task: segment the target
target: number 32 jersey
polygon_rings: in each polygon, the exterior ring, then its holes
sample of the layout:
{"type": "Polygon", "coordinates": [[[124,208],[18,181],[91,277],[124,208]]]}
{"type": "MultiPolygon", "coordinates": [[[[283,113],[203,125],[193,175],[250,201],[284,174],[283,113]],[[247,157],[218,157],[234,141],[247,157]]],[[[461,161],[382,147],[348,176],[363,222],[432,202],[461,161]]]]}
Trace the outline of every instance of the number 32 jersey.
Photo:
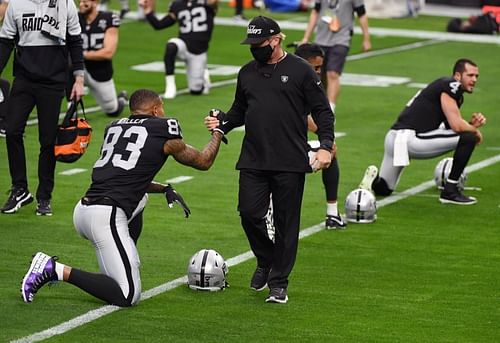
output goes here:
{"type": "Polygon", "coordinates": [[[174,13],[178,21],[179,27],[179,33],[178,37],[183,40],[186,44],[188,51],[196,55],[207,52],[214,25],[215,10],[206,4],[206,0],[176,0],[170,5],[169,12],[174,13]]]}
{"type": "Polygon", "coordinates": [[[436,80],[431,83],[425,88],[417,93],[407,104],[404,110],[402,111],[392,129],[412,129],[419,133],[431,131],[437,129],[444,121],[446,128],[450,128],[441,106],[441,94],[445,93],[455,100],[459,108],[463,102],[463,90],[459,82],[450,77],[445,77],[436,80]]]}
{"type": "Polygon", "coordinates": [[[165,163],[167,158],[163,149],[166,141],[172,139],[182,139],[182,134],[178,121],[173,118],[160,118],[147,115],[132,115],[128,118],[123,118],[113,122],[107,126],[104,136],[104,141],[101,148],[101,155],[94,165],[92,173],[92,184],[85,195],[90,198],[97,198],[108,197],[114,200],[126,213],[129,218],[145,193],[152,180],[165,163]]]}

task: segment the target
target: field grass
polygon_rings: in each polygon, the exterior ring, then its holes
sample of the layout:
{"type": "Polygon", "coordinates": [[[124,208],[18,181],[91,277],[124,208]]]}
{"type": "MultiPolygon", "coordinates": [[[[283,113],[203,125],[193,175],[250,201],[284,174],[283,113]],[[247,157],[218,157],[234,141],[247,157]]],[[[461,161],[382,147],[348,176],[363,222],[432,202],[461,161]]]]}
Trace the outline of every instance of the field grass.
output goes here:
{"type": "MultiPolygon", "coordinates": [[[[469,174],[467,185],[482,189],[466,191],[480,200],[477,205],[465,207],[441,205],[434,187],[387,206],[380,206],[377,221],[372,224],[350,224],[346,231],[322,231],[301,240],[296,264],[290,279],[288,305],[264,304],[266,292],[254,293],[248,287],[255,259],[230,267],[228,278],[230,286],[225,292],[201,293],[178,287],[142,302],[137,307],[116,311],[48,340],[54,342],[195,342],[500,342],[500,252],[500,165],[496,163],[469,174]]],[[[90,271],[98,270],[92,246],[78,236],[72,225],[72,209],[89,185],[91,168],[97,156],[108,117],[97,112],[87,115],[95,131],[88,153],[74,165],[58,164],[52,217],[36,217],[34,204],[24,207],[15,215],[0,215],[1,250],[0,275],[0,341],[9,341],[31,335],[102,307],[102,303],[69,284],[43,288],[29,306],[21,302],[19,285],[33,253],[40,250],[59,257],[61,262],[90,271]],[[73,168],[84,168],[85,172],[70,176],[58,174],[73,168]]],[[[152,196],[146,210],[144,230],[138,245],[142,264],[143,292],[185,275],[188,258],[201,248],[215,248],[227,259],[250,250],[236,212],[238,173],[233,169],[239,154],[243,133],[236,131],[229,134],[229,145],[222,147],[215,165],[206,173],[180,166],[171,159],[156,178],[160,183],[180,175],[194,176],[193,180],[175,185],[191,207],[192,217],[184,219],[180,208],[168,209],[162,196],[152,196]]],[[[499,83],[498,85],[500,45],[443,42],[420,48],[347,62],[345,73],[407,77],[417,84],[450,74],[453,62],[460,57],[469,57],[478,63],[481,75],[475,93],[466,96],[462,111],[467,118],[474,111],[482,111],[489,120],[483,131],[485,142],[475,150],[471,165],[500,154],[499,83]]],[[[347,133],[337,141],[341,175],[339,202],[341,208],[346,195],[356,187],[367,165],[381,163],[384,135],[406,102],[418,90],[405,84],[386,87],[343,86],[337,109],[337,131],[347,133]]],[[[163,92],[164,78],[161,73],[148,73],[130,70],[133,65],[161,60],[166,39],[176,34],[176,28],[155,33],[146,23],[128,22],[121,26],[119,50],[114,62],[117,88],[129,91],[144,87],[163,92]]],[[[200,148],[209,140],[201,120],[212,107],[229,108],[234,95],[234,85],[212,89],[209,96],[196,97],[183,95],[165,103],[166,114],[179,118],[186,142],[200,148]]],[[[238,44],[244,35],[244,28],[220,26],[215,28],[208,63],[241,65],[251,58],[247,48],[238,44]]],[[[321,176],[308,175],[304,196],[301,227],[305,229],[323,222],[325,210],[321,176]]],[[[434,167],[441,158],[413,162],[403,174],[398,193],[432,179],[434,167]]],[[[417,19],[372,20],[372,26],[435,30],[447,19],[422,17],[417,19]]],[[[25,137],[30,189],[36,191],[37,126],[28,126],[25,137]]],[[[3,138],[0,142],[0,191],[8,191],[10,184],[5,144],[3,138]]],[[[373,47],[378,50],[413,43],[416,39],[373,36],[373,47]]],[[[277,14],[280,19],[307,21],[307,14],[277,14]]],[[[360,37],[355,35],[350,55],[360,54],[360,37]]],[[[288,30],[287,41],[299,40],[303,32],[288,30]]],[[[232,16],[234,10],[223,7],[220,15],[232,16]]],[[[185,78],[180,74],[177,88],[185,88],[185,78]]],[[[233,79],[232,76],[212,76],[213,81],[233,79]]],[[[91,107],[94,101],[88,96],[85,103],[91,107]]]]}

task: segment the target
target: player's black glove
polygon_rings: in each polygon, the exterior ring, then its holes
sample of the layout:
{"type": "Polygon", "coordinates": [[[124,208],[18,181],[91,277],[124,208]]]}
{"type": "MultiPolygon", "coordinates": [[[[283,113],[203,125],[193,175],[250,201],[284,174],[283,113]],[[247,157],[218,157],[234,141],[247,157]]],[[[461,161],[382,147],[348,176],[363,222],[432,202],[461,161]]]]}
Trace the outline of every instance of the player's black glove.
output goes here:
{"type": "Polygon", "coordinates": [[[185,215],[187,219],[191,213],[190,209],[189,208],[180,194],[169,184],[168,183],[164,190],[165,194],[165,195],[168,205],[169,208],[172,208],[175,202],[181,206],[184,211],[185,215]]]}
{"type": "Polygon", "coordinates": [[[213,117],[217,118],[219,121],[219,126],[211,130],[213,131],[211,132],[215,131],[219,132],[223,135],[222,140],[223,143],[228,144],[228,141],[226,137],[225,136],[225,132],[219,127],[221,127],[226,116],[226,113],[218,109],[211,109],[209,113],[210,116],[213,117]]]}

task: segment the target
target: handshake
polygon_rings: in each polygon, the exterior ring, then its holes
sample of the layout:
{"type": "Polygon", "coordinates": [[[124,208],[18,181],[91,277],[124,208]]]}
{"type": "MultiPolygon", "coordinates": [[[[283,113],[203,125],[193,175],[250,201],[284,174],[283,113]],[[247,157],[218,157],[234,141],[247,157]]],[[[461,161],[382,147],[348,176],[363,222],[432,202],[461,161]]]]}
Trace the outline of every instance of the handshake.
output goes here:
{"type": "Polygon", "coordinates": [[[228,144],[228,141],[226,137],[225,138],[225,133],[221,127],[225,122],[226,113],[218,109],[212,109],[207,117],[205,117],[204,123],[208,130],[212,132],[219,132],[223,135],[222,140],[223,143],[228,144]]]}

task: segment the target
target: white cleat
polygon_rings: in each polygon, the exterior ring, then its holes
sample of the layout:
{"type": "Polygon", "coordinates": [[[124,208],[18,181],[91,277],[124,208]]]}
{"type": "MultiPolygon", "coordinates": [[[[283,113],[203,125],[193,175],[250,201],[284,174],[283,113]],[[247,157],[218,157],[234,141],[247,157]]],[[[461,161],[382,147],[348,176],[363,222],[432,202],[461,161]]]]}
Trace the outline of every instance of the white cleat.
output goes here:
{"type": "Polygon", "coordinates": [[[372,191],[372,185],[373,181],[377,178],[378,172],[378,168],[373,165],[369,165],[366,170],[362,180],[359,185],[358,188],[365,189],[371,191],[372,191]]]}

